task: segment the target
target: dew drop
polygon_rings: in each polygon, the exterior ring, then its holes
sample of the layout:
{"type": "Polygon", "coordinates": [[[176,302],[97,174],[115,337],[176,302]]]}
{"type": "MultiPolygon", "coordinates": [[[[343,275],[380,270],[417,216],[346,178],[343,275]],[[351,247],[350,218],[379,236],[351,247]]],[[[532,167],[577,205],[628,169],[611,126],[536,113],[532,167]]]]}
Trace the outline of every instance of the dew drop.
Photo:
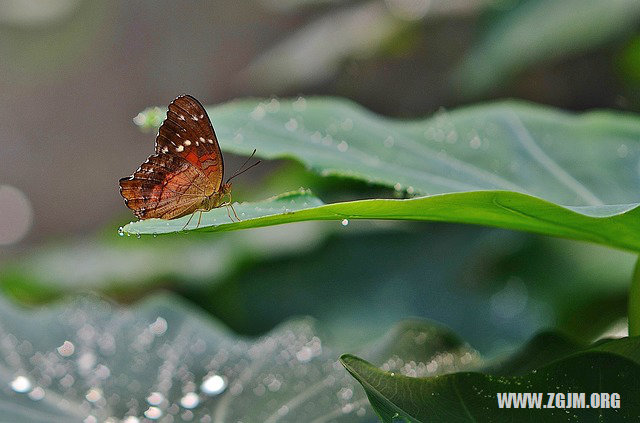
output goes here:
{"type": "Polygon", "coordinates": [[[349,220],[347,219],[343,219],[341,222],[342,226],[347,226],[349,224],[349,220]]]}
{"type": "Polygon", "coordinates": [[[266,108],[267,112],[273,113],[277,112],[280,108],[280,104],[278,100],[274,98],[266,105],[266,108]]]}
{"type": "Polygon", "coordinates": [[[402,186],[399,182],[394,185],[394,190],[396,191],[400,191],[402,190],[402,186]]]}
{"type": "Polygon", "coordinates": [[[42,400],[45,396],[45,392],[43,388],[39,387],[35,387],[32,391],[28,393],[29,398],[35,401],[37,401],[42,400]]]}
{"type": "Polygon", "coordinates": [[[92,415],[88,415],[83,421],[83,423],[98,423],[98,421],[96,417],[92,415]]]}
{"type": "Polygon", "coordinates": [[[351,131],[349,130],[353,129],[353,123],[352,119],[348,118],[346,118],[341,124],[341,128],[346,131],[351,131]]]}
{"type": "Polygon", "coordinates": [[[266,391],[265,385],[261,384],[259,385],[253,389],[254,394],[259,397],[264,395],[266,391]]]}
{"type": "Polygon", "coordinates": [[[389,148],[393,147],[395,142],[393,137],[392,136],[388,136],[384,141],[383,143],[385,147],[389,148]]]}
{"type": "Polygon", "coordinates": [[[407,193],[411,195],[412,193],[413,195],[415,191],[413,187],[412,186],[408,186],[406,190],[407,193]]]}
{"type": "Polygon", "coordinates": [[[143,126],[146,122],[146,117],[145,113],[141,112],[140,112],[133,118],[133,122],[138,126],[143,126]]]}
{"type": "Polygon", "coordinates": [[[310,347],[306,346],[296,353],[296,357],[299,362],[305,363],[310,361],[313,357],[313,351],[310,347]]]}
{"type": "Polygon", "coordinates": [[[292,132],[296,130],[298,127],[298,122],[296,119],[292,118],[287,122],[285,123],[285,127],[288,131],[292,132]]]}
{"type": "Polygon", "coordinates": [[[289,412],[289,407],[285,405],[282,406],[277,410],[278,416],[282,417],[286,416],[289,412]]]}
{"type": "Polygon", "coordinates": [[[147,419],[155,420],[159,419],[162,415],[162,409],[161,411],[158,407],[152,406],[151,405],[144,413],[145,417],[149,418],[147,419]]]}
{"type": "Polygon", "coordinates": [[[57,351],[60,355],[64,357],[68,357],[72,355],[75,351],[75,347],[73,343],[69,341],[64,341],[64,342],[61,346],[57,347],[57,351]]]}
{"type": "Polygon", "coordinates": [[[275,392],[279,391],[282,385],[282,381],[281,383],[278,379],[273,379],[267,386],[267,387],[271,392],[275,392]]]}
{"type": "Polygon", "coordinates": [[[344,414],[348,414],[352,412],[354,408],[353,404],[349,403],[343,405],[342,409],[341,409],[344,414]]]}
{"type": "Polygon", "coordinates": [[[481,147],[481,141],[479,137],[478,136],[474,136],[469,142],[469,146],[473,149],[477,149],[481,147]]]}
{"type": "Polygon", "coordinates": [[[90,351],[81,354],[78,358],[78,367],[83,371],[87,371],[91,370],[95,366],[97,358],[95,354],[90,351]]]}
{"type": "Polygon", "coordinates": [[[138,418],[134,416],[126,416],[123,420],[123,422],[121,423],[138,423],[140,422],[139,418],[138,418]]]}
{"type": "Polygon", "coordinates": [[[338,398],[342,399],[340,400],[348,401],[352,398],[353,394],[353,390],[349,388],[341,388],[337,394],[338,398]]]}
{"type": "Polygon", "coordinates": [[[136,236],[137,239],[140,239],[141,238],[141,234],[139,233],[137,233],[136,236]]]}
{"type": "Polygon", "coordinates": [[[108,378],[110,376],[111,372],[109,368],[101,364],[95,367],[95,375],[99,378],[104,380],[108,378]]]}
{"type": "Polygon", "coordinates": [[[149,404],[153,406],[156,406],[161,404],[164,400],[164,396],[162,393],[158,392],[152,392],[146,399],[149,404]]]}
{"type": "Polygon", "coordinates": [[[158,235],[155,231],[152,235],[155,239],[158,235]]]}
{"type": "Polygon", "coordinates": [[[188,409],[192,409],[198,406],[200,402],[199,395],[194,392],[189,392],[184,395],[180,400],[180,405],[184,408],[188,409]]]}
{"type": "Polygon", "coordinates": [[[161,317],[157,317],[157,318],[153,323],[149,325],[149,329],[155,336],[159,336],[163,335],[166,331],[168,327],[167,320],[161,317]]]}
{"type": "Polygon", "coordinates": [[[124,237],[124,230],[122,226],[118,228],[118,235],[122,237],[123,235],[124,237]]]}
{"type": "Polygon", "coordinates": [[[11,381],[10,386],[12,390],[18,393],[25,393],[30,391],[32,387],[31,381],[27,377],[23,376],[18,376],[11,381]]]}
{"type": "Polygon", "coordinates": [[[59,380],[59,384],[63,387],[67,389],[71,387],[75,382],[75,378],[71,375],[67,374],[59,380]]]}
{"type": "Polygon", "coordinates": [[[213,396],[217,395],[221,393],[225,390],[227,386],[227,382],[225,378],[219,375],[213,375],[204,379],[202,383],[200,388],[202,392],[208,395],[213,396]]]}
{"type": "Polygon", "coordinates": [[[629,150],[626,144],[621,144],[617,149],[617,153],[620,158],[624,158],[628,156],[629,150]]]}
{"type": "Polygon", "coordinates": [[[338,151],[343,153],[347,151],[348,149],[348,145],[345,141],[341,141],[337,146],[338,151]]]}
{"type": "Polygon", "coordinates": [[[86,393],[85,397],[89,402],[94,403],[102,399],[102,392],[100,389],[96,388],[92,388],[86,393]]]}
{"type": "Polygon", "coordinates": [[[250,117],[254,120],[260,120],[265,117],[266,112],[265,107],[261,104],[260,104],[250,113],[250,117]]]}
{"type": "Polygon", "coordinates": [[[306,109],[306,99],[303,97],[297,97],[299,98],[295,101],[294,101],[292,105],[294,110],[298,111],[302,111],[306,109]]]}

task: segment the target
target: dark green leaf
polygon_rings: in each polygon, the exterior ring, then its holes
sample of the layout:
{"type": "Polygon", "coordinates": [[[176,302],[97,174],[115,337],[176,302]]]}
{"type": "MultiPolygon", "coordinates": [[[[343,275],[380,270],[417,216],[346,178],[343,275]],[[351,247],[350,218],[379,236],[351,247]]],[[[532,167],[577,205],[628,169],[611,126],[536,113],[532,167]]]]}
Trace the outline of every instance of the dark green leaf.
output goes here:
{"type": "MultiPolygon", "coordinates": [[[[384,422],[392,422],[395,416],[414,422],[447,421],[464,422],[487,421],[496,422],[527,421],[617,421],[636,419],[640,411],[640,400],[637,395],[640,385],[640,338],[627,338],[603,341],[588,347],[571,342],[557,335],[546,334],[535,339],[511,359],[497,365],[485,366],[480,359],[472,365],[459,366],[455,371],[437,375],[429,374],[429,367],[436,370],[444,358],[441,354],[410,366],[411,372],[402,367],[390,369],[385,365],[380,369],[364,360],[351,355],[342,355],[341,362],[362,385],[374,408],[384,422]],[[567,393],[584,393],[584,404],[589,405],[591,393],[620,394],[619,408],[575,408],[567,393]],[[514,409],[500,408],[498,398],[501,393],[542,393],[540,407],[514,409]],[[547,407],[550,392],[566,395],[564,402],[552,402],[553,407],[547,407]],[[415,368],[426,370],[416,373],[415,368]],[[539,357],[542,352],[547,357],[539,357]],[[539,344],[545,342],[544,348],[539,344]]],[[[449,362],[462,361],[460,354],[444,355],[449,362]]]]}

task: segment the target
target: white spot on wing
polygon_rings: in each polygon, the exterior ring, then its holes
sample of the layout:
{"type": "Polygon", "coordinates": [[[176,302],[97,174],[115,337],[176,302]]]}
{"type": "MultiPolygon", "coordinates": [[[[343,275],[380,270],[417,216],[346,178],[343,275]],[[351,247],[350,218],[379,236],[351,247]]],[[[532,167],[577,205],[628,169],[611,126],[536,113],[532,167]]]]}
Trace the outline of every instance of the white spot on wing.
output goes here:
{"type": "Polygon", "coordinates": [[[191,141],[189,140],[185,140],[184,143],[185,146],[189,146],[191,145],[191,141]]]}
{"type": "Polygon", "coordinates": [[[205,141],[206,140],[202,137],[199,138],[200,142],[204,143],[205,141]]]}
{"type": "Polygon", "coordinates": [[[181,152],[185,149],[184,148],[181,144],[180,146],[176,147],[176,152],[181,152]]]}
{"type": "Polygon", "coordinates": [[[163,147],[162,150],[163,153],[167,153],[168,152],[168,148],[167,147],[163,147]]]}
{"type": "Polygon", "coordinates": [[[213,139],[208,139],[208,141],[211,145],[212,144],[214,143],[213,139]]]}
{"type": "Polygon", "coordinates": [[[185,119],[184,115],[181,114],[177,117],[179,117],[179,119],[184,121],[185,119]]]}

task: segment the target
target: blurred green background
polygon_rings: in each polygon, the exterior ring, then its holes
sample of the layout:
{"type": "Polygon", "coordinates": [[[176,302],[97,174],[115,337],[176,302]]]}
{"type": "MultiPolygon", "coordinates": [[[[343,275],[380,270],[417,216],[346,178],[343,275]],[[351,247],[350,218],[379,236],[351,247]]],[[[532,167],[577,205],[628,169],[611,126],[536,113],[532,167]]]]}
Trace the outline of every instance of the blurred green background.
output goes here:
{"type": "MultiPolygon", "coordinates": [[[[218,235],[191,234],[140,240],[116,237],[117,227],[133,219],[118,192],[117,179],[130,174],[152,151],[153,135],[139,132],[131,119],[151,104],[163,107],[179,94],[190,93],[209,106],[243,96],[276,97],[322,95],[347,97],[382,115],[404,118],[427,116],[441,109],[510,96],[576,111],[600,107],[638,112],[640,85],[640,4],[636,1],[552,0],[380,0],[358,1],[318,0],[189,1],[163,1],[7,0],[0,4],[0,158],[0,286],[6,296],[32,306],[85,291],[100,291],[127,304],[158,290],[172,290],[242,334],[258,335],[293,316],[312,315],[346,347],[380,334],[400,319],[414,316],[430,318],[446,324],[483,353],[496,353],[517,345],[542,328],[557,327],[586,340],[608,333],[624,333],[626,292],[633,265],[631,254],[590,245],[494,229],[458,225],[385,222],[314,222],[218,235]]],[[[302,186],[310,188],[326,202],[373,197],[393,197],[397,193],[360,182],[320,177],[289,161],[263,163],[234,181],[234,199],[240,201],[259,199],[302,186]]],[[[237,168],[243,159],[229,154],[224,156],[229,169],[237,168]]]]}

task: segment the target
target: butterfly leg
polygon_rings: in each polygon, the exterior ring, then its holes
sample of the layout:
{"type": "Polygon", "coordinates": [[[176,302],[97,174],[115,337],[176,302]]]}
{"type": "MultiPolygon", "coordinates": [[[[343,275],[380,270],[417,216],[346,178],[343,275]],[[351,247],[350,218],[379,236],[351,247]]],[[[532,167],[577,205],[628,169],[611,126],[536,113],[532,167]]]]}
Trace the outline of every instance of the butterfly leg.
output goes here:
{"type": "Polygon", "coordinates": [[[230,191],[227,195],[229,199],[227,204],[231,209],[232,210],[234,215],[238,222],[242,220],[238,217],[238,216],[233,206],[232,199],[230,191]]]}
{"type": "Polygon", "coordinates": [[[232,219],[231,215],[229,211],[229,206],[231,205],[227,203],[226,205],[225,203],[225,205],[229,219],[233,222],[234,222],[233,217],[232,219]]]}
{"type": "Polygon", "coordinates": [[[200,210],[199,211],[199,215],[198,222],[196,228],[197,229],[198,229],[201,222],[201,219],[203,211],[202,209],[200,210]]]}
{"type": "Polygon", "coordinates": [[[185,225],[182,227],[181,231],[184,231],[191,221],[196,212],[197,211],[194,211],[189,218],[185,225]]]}
{"type": "Polygon", "coordinates": [[[229,203],[229,205],[231,209],[232,210],[235,217],[238,221],[239,223],[241,220],[238,216],[232,204],[233,203],[229,203]]]}

